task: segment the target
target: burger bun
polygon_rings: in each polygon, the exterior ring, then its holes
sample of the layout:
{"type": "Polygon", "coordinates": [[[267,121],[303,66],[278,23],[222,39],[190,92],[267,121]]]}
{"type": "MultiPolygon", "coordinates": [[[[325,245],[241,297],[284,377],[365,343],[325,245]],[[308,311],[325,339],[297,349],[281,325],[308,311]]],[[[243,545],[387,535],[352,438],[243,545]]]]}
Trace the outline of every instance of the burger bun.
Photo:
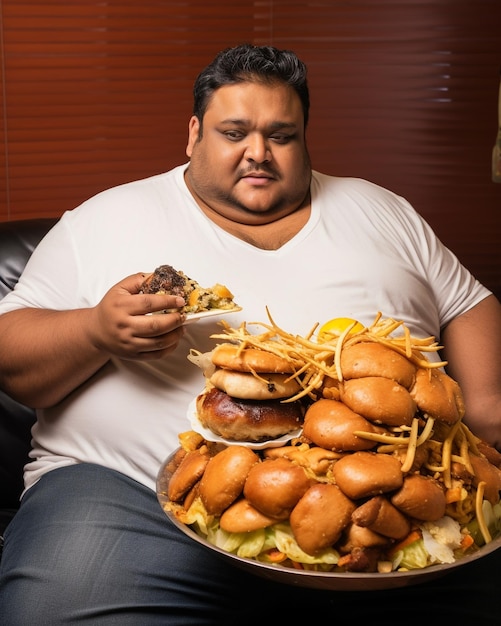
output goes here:
{"type": "Polygon", "coordinates": [[[294,369],[290,361],[286,359],[267,351],[254,348],[242,348],[237,345],[229,343],[218,344],[212,351],[211,358],[214,365],[224,368],[242,372],[273,373],[294,373],[294,369]]]}
{"type": "Polygon", "coordinates": [[[300,401],[290,402],[282,402],[278,400],[249,400],[234,398],[214,387],[205,391],[197,397],[196,404],[197,416],[202,425],[221,437],[229,441],[259,442],[274,439],[295,431],[300,428],[303,422],[304,414],[303,406],[300,401]]]}
{"type": "Polygon", "coordinates": [[[209,379],[210,383],[230,396],[241,399],[264,400],[268,400],[281,399],[293,396],[301,389],[299,382],[287,374],[262,373],[259,377],[251,373],[246,372],[242,372],[221,368],[217,368],[209,379]]]}

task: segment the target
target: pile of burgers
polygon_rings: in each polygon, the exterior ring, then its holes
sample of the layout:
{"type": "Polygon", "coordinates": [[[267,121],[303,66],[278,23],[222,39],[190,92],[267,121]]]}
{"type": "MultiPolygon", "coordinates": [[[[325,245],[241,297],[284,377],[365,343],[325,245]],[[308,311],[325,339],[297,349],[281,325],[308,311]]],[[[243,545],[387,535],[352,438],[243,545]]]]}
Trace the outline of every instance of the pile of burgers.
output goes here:
{"type": "Polygon", "coordinates": [[[197,415],[202,425],[223,438],[232,441],[260,442],[277,438],[300,429],[303,424],[306,405],[303,399],[292,400],[301,390],[300,381],[294,377],[294,365],[287,359],[261,349],[249,347],[242,350],[239,346],[231,343],[220,343],[210,354],[210,368],[205,368],[206,382],[205,389],[198,397],[196,403],[197,415]]]}
{"type": "MultiPolygon", "coordinates": [[[[180,435],[181,446],[165,469],[169,476],[165,506],[183,523],[196,525],[206,535],[214,526],[226,533],[251,533],[286,525],[302,553],[320,561],[323,554],[334,552],[340,556],[330,567],[338,571],[387,571],[396,568],[395,549],[410,537],[419,537],[427,525],[439,524],[446,517],[454,520],[461,537],[453,552],[473,550],[491,537],[472,537],[467,526],[479,516],[477,492],[481,490],[481,498],[492,506],[499,505],[501,486],[501,454],[474,435],[463,423],[464,405],[459,385],[440,368],[424,367],[384,342],[366,340],[353,343],[341,351],[339,363],[342,376],[323,376],[321,385],[310,394],[301,393],[305,383],[296,372],[305,370],[301,363],[258,347],[224,341],[204,358],[205,387],[195,403],[201,425],[227,441],[210,441],[192,431],[180,435]],[[283,445],[273,446],[273,440],[289,433],[291,440],[283,445]],[[251,446],[264,441],[271,441],[268,447],[251,446]]],[[[291,565],[290,554],[281,564],[291,565]]]]}

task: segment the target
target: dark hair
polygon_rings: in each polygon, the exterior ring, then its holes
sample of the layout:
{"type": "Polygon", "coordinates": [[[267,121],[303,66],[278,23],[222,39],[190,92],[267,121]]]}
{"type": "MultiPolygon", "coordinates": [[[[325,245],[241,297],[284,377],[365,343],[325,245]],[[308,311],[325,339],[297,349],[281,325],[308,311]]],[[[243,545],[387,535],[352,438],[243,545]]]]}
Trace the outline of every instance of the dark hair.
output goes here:
{"type": "Polygon", "coordinates": [[[306,65],[290,50],[279,50],[270,46],[256,46],[249,44],[244,44],[221,51],[215,58],[198,76],[195,82],[193,90],[194,102],[193,113],[199,120],[201,125],[206,110],[213,93],[222,86],[242,82],[253,81],[269,83],[282,82],[292,87],[299,96],[303,109],[305,129],[308,121],[310,104],[306,65]]]}

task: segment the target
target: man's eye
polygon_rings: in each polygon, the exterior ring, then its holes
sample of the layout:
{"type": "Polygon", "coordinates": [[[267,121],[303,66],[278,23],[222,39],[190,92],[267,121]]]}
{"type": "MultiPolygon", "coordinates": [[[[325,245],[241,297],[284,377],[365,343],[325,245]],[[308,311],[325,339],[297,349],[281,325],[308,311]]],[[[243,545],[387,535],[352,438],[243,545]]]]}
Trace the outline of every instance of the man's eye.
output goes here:
{"type": "Polygon", "coordinates": [[[232,141],[237,141],[241,140],[244,136],[245,135],[241,132],[236,130],[231,130],[229,131],[225,131],[224,136],[225,134],[225,137],[232,141]]]}
{"type": "Polygon", "coordinates": [[[270,137],[271,141],[272,140],[276,143],[281,144],[285,144],[292,140],[292,135],[275,134],[270,137]]]}

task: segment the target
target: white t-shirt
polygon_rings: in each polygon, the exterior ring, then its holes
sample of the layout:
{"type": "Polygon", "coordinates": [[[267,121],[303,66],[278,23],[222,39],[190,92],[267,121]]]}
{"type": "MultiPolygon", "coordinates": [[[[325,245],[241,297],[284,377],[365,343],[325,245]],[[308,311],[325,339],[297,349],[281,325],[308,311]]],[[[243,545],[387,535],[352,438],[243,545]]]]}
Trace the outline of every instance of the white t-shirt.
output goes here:
{"type": "MultiPolygon", "coordinates": [[[[311,218],[301,231],[277,251],[261,250],[221,230],[204,215],[189,192],[183,179],[186,164],[160,175],[107,190],[65,214],[34,252],[16,289],[0,302],[0,313],[26,306],[64,310],[96,305],[111,286],[130,274],[153,271],[160,264],[169,264],[208,287],[219,281],[229,287],[243,311],[224,317],[231,326],[238,327],[243,322],[267,322],[266,306],[277,324],[289,333],[308,334],[316,322],[322,323],[334,317],[351,317],[367,325],[373,322],[377,313],[404,321],[414,335],[440,337],[440,329],[457,315],[466,311],[489,294],[436,238],[430,228],[404,199],[367,181],[313,173],[311,218]]],[[[205,385],[201,370],[186,359],[191,348],[208,351],[218,342],[209,336],[222,330],[215,318],[191,324],[175,352],[162,360],[144,363],[115,359],[54,408],[38,411],[38,420],[33,429],[33,461],[26,466],[25,479],[27,488],[50,469],[79,462],[97,463],[119,471],[154,489],[157,471],[169,453],[178,446],[178,433],[191,429],[187,414],[189,404],[205,385]]]]}

